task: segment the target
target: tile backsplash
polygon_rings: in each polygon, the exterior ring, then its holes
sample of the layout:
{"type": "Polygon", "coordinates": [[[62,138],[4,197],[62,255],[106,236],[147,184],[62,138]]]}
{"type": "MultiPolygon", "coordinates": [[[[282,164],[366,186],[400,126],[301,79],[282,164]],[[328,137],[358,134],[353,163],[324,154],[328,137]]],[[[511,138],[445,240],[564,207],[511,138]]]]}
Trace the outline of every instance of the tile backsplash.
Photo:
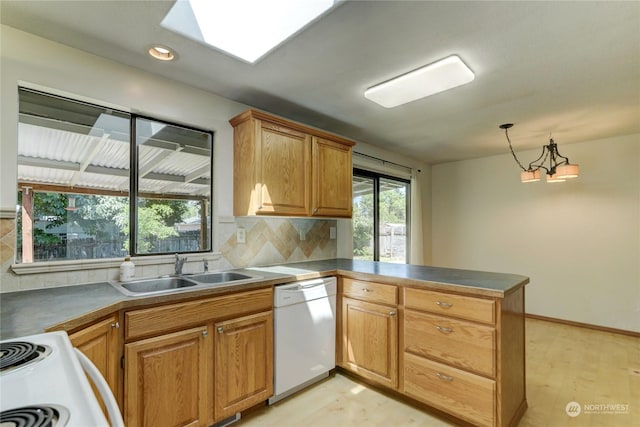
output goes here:
{"type": "Polygon", "coordinates": [[[242,267],[321,259],[335,258],[337,251],[336,239],[330,239],[330,227],[336,227],[336,220],[322,220],[266,218],[248,218],[237,218],[231,236],[222,244],[219,250],[224,258],[235,268],[242,267]],[[246,233],[245,243],[237,243],[235,232],[238,227],[244,228],[246,233]]]}
{"type": "MultiPolygon", "coordinates": [[[[223,219],[218,222],[217,236],[217,244],[213,254],[198,254],[190,255],[184,271],[189,272],[201,271],[203,257],[209,258],[209,271],[255,266],[272,265],[293,262],[335,258],[337,254],[337,239],[330,239],[330,227],[336,227],[336,220],[328,219],[315,219],[264,217],[240,217],[223,219]],[[245,243],[238,243],[236,230],[243,227],[245,235],[245,243]]],[[[16,242],[15,220],[0,217],[0,292],[5,292],[117,280],[119,269],[113,265],[103,268],[94,268],[70,271],[59,271],[16,275],[10,267],[14,261],[16,242]]],[[[140,263],[136,265],[136,277],[150,277],[165,274],[170,274],[173,270],[173,262],[166,258],[161,261],[140,263]]]]}

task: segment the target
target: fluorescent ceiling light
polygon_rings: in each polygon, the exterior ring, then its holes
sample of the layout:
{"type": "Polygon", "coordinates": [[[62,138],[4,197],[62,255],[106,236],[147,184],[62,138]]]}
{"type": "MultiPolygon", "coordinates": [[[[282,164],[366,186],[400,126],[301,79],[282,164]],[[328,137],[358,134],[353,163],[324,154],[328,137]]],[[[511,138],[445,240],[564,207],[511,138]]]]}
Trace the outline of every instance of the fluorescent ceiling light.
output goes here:
{"type": "Polygon", "coordinates": [[[456,54],[402,75],[367,89],[364,94],[366,98],[387,108],[391,108],[465,84],[474,80],[474,74],[456,54]]]}
{"type": "Polygon", "coordinates": [[[341,0],[178,0],[160,24],[171,30],[209,45],[248,62],[253,63],[307,25],[312,21],[336,5],[341,0]]]}

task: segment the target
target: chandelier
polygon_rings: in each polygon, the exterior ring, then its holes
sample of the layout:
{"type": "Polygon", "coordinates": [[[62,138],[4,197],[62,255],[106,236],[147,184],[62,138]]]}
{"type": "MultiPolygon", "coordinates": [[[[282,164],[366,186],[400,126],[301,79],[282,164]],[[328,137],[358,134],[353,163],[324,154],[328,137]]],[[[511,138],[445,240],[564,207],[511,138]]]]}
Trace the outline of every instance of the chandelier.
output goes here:
{"type": "Polygon", "coordinates": [[[579,165],[570,163],[568,158],[561,155],[558,151],[557,145],[551,137],[548,145],[544,145],[540,157],[533,161],[525,168],[518,159],[514,151],[508,134],[508,130],[514,124],[508,123],[499,126],[500,129],[504,129],[511,153],[517,163],[523,171],[521,174],[521,182],[533,182],[540,181],[540,170],[543,169],[546,173],[546,182],[551,183],[558,182],[562,182],[568,179],[578,177],[579,171],[579,165]],[[548,159],[548,166],[544,165],[548,159]]]}

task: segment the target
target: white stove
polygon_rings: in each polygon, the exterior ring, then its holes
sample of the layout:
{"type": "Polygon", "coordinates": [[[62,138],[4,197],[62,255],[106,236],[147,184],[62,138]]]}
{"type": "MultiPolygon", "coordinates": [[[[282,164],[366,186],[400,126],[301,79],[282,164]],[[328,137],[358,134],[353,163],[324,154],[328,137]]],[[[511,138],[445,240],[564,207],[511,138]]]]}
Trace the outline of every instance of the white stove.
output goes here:
{"type": "MultiPolygon", "coordinates": [[[[0,426],[49,427],[94,427],[109,426],[83,370],[88,368],[85,364],[88,359],[72,347],[70,340],[65,332],[52,332],[18,338],[0,342],[0,426]]],[[[110,397],[102,397],[110,411],[115,401],[109,391],[110,397]]],[[[94,376],[97,369],[92,365],[94,372],[86,371],[96,383],[94,376]]],[[[105,387],[95,384],[101,391],[105,387]]]]}

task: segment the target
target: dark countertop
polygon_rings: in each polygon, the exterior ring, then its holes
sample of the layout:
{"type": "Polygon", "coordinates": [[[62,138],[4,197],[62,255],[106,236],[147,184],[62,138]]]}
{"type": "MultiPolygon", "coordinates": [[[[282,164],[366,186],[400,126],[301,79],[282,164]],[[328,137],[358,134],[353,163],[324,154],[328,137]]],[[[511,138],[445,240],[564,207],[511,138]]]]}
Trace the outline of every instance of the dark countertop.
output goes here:
{"type": "Polygon", "coordinates": [[[500,298],[530,282],[527,277],[518,275],[413,265],[340,259],[293,263],[279,266],[253,267],[234,271],[258,274],[264,278],[251,283],[203,288],[183,292],[143,297],[127,297],[116,290],[108,283],[100,283],[14,292],[0,294],[0,336],[2,340],[39,333],[47,329],[71,329],[108,315],[118,310],[153,304],[172,302],[276,285],[293,281],[337,274],[357,279],[457,292],[486,297],[500,298]]]}

